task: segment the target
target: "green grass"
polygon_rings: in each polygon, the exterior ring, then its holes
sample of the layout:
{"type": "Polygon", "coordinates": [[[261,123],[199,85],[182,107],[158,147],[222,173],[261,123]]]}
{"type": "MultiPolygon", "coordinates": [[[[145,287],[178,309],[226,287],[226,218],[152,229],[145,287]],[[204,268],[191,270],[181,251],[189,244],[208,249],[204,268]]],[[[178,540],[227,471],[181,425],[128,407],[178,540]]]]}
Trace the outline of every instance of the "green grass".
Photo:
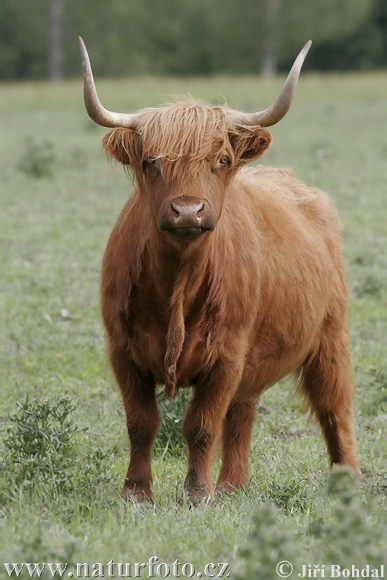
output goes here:
{"type": "MultiPolygon", "coordinates": [[[[0,254],[0,375],[1,389],[0,412],[2,471],[0,478],[0,575],[5,573],[2,562],[146,562],[155,554],[164,562],[192,562],[199,571],[208,562],[230,562],[231,577],[276,578],[276,558],[302,563],[332,564],[345,553],[355,563],[382,561],[382,549],[387,550],[385,529],[387,384],[385,365],[386,338],[386,222],[387,143],[384,128],[387,116],[387,76],[379,74],[358,76],[302,76],[291,112],[273,131],[274,144],[262,161],[266,164],[292,166],[301,179],[328,191],[339,211],[343,232],[343,251],[352,293],[350,316],[352,362],[357,392],[356,423],[360,463],[364,473],[361,491],[348,491],[345,473],[331,478],[328,487],[339,486],[331,494],[327,494],[328,458],[319,430],[303,411],[303,403],[294,396],[290,380],[277,385],[261,397],[251,451],[251,480],[246,493],[221,497],[209,509],[179,509],[177,501],[184,481],[186,460],[179,436],[184,399],[163,408],[163,423],[154,449],[154,504],[140,509],[122,504],[119,494],[129,459],[124,413],[105,355],[104,335],[99,313],[99,275],[101,259],[108,235],[132,186],[120,168],[110,171],[101,152],[100,141],[104,131],[89,122],[83,107],[81,82],[0,85],[0,254]],[[66,396],[76,406],[63,424],[57,411],[66,396]],[[29,397],[30,423],[21,411],[27,393],[29,397]],[[47,433],[47,446],[40,445],[36,428],[47,433]],[[31,456],[26,440],[37,445],[31,456]]],[[[230,106],[248,111],[268,106],[278,92],[282,79],[269,82],[251,78],[167,79],[144,78],[99,82],[100,95],[107,108],[129,110],[164,102],[172,95],[188,94],[218,103],[227,97],[230,106]]]]}

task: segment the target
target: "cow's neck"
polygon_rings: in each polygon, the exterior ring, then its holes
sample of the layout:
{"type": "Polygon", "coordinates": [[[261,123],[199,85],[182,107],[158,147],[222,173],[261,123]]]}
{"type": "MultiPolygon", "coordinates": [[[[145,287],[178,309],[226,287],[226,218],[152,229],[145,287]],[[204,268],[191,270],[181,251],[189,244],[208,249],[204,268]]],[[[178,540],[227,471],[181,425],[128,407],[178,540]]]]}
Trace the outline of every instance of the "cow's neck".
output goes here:
{"type": "Polygon", "coordinates": [[[202,284],[208,267],[208,261],[210,253],[210,235],[206,235],[206,239],[201,239],[184,248],[170,243],[165,237],[169,234],[159,234],[157,241],[150,239],[149,248],[150,270],[152,274],[154,286],[157,290],[158,301],[175,302],[174,296],[178,296],[184,303],[185,311],[189,310],[198,290],[202,284]]]}
{"type": "Polygon", "coordinates": [[[153,285],[158,295],[156,299],[160,302],[160,307],[169,313],[169,318],[166,345],[166,351],[164,360],[166,380],[166,395],[171,398],[177,393],[177,381],[176,370],[178,360],[183,348],[185,333],[185,319],[195,301],[198,291],[204,282],[208,266],[209,252],[211,240],[209,235],[186,247],[171,244],[164,234],[159,234],[156,240],[150,240],[150,251],[149,255],[152,261],[153,285]]]}

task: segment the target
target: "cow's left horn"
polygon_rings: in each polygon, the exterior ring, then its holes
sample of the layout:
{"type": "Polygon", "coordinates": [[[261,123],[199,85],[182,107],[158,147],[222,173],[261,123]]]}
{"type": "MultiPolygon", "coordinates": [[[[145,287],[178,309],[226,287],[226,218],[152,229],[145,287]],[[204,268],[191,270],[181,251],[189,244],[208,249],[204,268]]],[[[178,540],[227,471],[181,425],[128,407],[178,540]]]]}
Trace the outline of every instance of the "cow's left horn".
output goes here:
{"type": "Polygon", "coordinates": [[[312,43],[311,39],[304,47],[299,54],[294,63],[287,78],[280,94],[273,104],[268,108],[260,112],[248,114],[242,114],[235,119],[235,124],[245,126],[258,125],[262,127],[267,127],[272,126],[280,121],[285,116],[289,109],[294,96],[300,73],[303,63],[312,43]]]}
{"type": "Polygon", "coordinates": [[[84,98],[86,109],[91,119],[98,124],[102,126],[111,128],[116,127],[123,127],[135,129],[138,123],[136,114],[127,114],[112,112],[104,108],[99,99],[96,90],[90,62],[86,47],[81,37],[79,38],[82,60],[84,83],[84,98]]]}

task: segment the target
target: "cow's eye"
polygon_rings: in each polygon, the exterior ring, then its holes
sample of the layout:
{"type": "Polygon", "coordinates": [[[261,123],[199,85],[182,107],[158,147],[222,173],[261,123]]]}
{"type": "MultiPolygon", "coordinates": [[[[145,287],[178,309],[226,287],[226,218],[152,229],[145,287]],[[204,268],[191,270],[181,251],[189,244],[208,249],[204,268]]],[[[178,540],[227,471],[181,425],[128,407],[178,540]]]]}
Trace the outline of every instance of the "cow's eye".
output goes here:
{"type": "Polygon", "coordinates": [[[147,157],[143,162],[143,171],[145,171],[149,170],[149,171],[153,176],[157,176],[161,174],[161,170],[160,165],[157,159],[152,157],[147,157]]]}
{"type": "Polygon", "coordinates": [[[230,166],[231,164],[231,158],[227,155],[222,155],[219,160],[219,163],[224,166],[230,166]]]}

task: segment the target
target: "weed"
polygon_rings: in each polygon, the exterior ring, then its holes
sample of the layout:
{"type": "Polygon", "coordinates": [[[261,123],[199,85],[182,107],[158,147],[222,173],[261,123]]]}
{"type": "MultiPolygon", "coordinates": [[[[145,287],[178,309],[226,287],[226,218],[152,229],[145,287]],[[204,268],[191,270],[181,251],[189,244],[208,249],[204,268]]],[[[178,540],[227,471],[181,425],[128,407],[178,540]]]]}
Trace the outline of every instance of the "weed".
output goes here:
{"type": "Polygon", "coordinates": [[[332,516],[329,521],[324,522],[320,520],[319,524],[312,529],[313,535],[319,539],[319,545],[315,545],[314,552],[317,558],[318,551],[324,546],[327,561],[338,564],[342,567],[349,567],[354,563],[358,568],[367,565],[379,566],[383,561],[385,554],[383,546],[385,541],[385,535],[387,528],[383,526],[376,528],[369,524],[370,511],[372,507],[371,503],[363,503],[356,482],[350,469],[346,467],[339,467],[334,470],[327,482],[326,489],[327,496],[332,500],[338,499],[332,510],[332,516]]]}
{"type": "Polygon", "coordinates": [[[308,504],[308,498],[305,489],[305,485],[303,480],[297,480],[288,482],[284,485],[279,484],[276,480],[269,480],[269,498],[279,507],[285,510],[285,512],[290,514],[296,511],[302,512],[308,504]]]}
{"type": "Polygon", "coordinates": [[[33,138],[31,137],[26,140],[24,150],[17,166],[20,171],[33,178],[40,178],[52,176],[53,168],[56,158],[54,150],[54,145],[49,141],[45,140],[39,143],[33,138]]]}
{"type": "Polygon", "coordinates": [[[294,565],[299,556],[299,550],[294,543],[294,535],[285,528],[278,525],[278,515],[275,509],[269,504],[265,504],[256,511],[253,517],[253,529],[248,539],[246,547],[240,552],[241,560],[241,575],[237,574],[236,578],[247,580],[265,580],[275,577],[276,565],[280,562],[290,562],[294,565]]]}
{"type": "Polygon", "coordinates": [[[372,366],[364,372],[362,379],[367,388],[366,392],[361,403],[362,413],[369,416],[378,416],[387,412],[387,375],[386,370],[382,367],[379,368],[372,366]]]}
{"type": "Polygon", "coordinates": [[[9,416],[10,425],[7,429],[8,437],[4,440],[5,454],[5,463],[11,469],[15,469],[15,482],[17,486],[32,487],[37,480],[44,481],[54,484],[60,489],[65,487],[71,477],[70,469],[75,457],[75,435],[80,431],[73,421],[71,415],[75,408],[73,401],[66,396],[58,399],[44,400],[31,399],[27,394],[25,399],[17,403],[18,410],[9,416]]]}
{"type": "Polygon", "coordinates": [[[383,282],[376,275],[371,273],[362,281],[358,284],[355,290],[356,294],[359,298],[366,296],[380,296],[383,290],[384,286],[383,282]]]}
{"type": "Polygon", "coordinates": [[[380,368],[370,367],[369,372],[371,380],[370,386],[374,390],[374,413],[378,414],[381,412],[387,413],[387,374],[384,368],[380,368]]]}
{"type": "MultiPolygon", "coordinates": [[[[74,477],[73,484],[77,489],[77,493],[83,496],[86,501],[95,496],[97,492],[103,488],[103,486],[115,479],[112,473],[113,453],[109,451],[103,451],[99,449],[88,450],[87,455],[78,461],[78,466],[74,477]]],[[[117,477],[121,478],[122,474],[118,474],[117,477]]]]}
{"type": "MultiPolygon", "coordinates": [[[[237,578],[260,580],[275,577],[276,566],[280,562],[291,563],[295,572],[301,572],[302,565],[333,564],[346,568],[355,565],[358,569],[367,565],[378,567],[384,558],[384,536],[386,529],[382,527],[376,528],[369,525],[370,506],[361,502],[359,491],[351,471],[344,466],[334,470],[326,483],[326,496],[333,502],[330,514],[325,518],[319,517],[312,521],[304,533],[312,539],[307,552],[303,552],[294,533],[290,529],[288,524],[278,525],[282,514],[269,504],[264,505],[256,511],[253,517],[253,529],[249,536],[246,549],[241,550],[241,558],[243,574],[237,578]]],[[[283,568],[283,572],[286,573],[290,570],[283,568]]]]}

